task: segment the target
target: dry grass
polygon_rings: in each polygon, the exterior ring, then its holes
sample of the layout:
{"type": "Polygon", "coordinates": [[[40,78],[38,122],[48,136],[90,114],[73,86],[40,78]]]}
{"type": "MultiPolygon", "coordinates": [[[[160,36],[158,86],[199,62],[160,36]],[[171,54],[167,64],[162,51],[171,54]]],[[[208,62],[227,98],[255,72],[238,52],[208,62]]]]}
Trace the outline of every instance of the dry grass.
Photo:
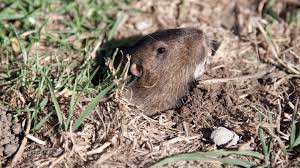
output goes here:
{"type": "MultiPolygon", "coordinates": [[[[18,122],[33,120],[32,127],[38,129],[25,132],[46,142],[46,146],[39,144],[35,141],[31,141],[20,148],[12,163],[19,167],[29,166],[40,167],[77,167],[81,166],[106,167],[147,167],[167,157],[170,159],[164,167],[222,167],[226,159],[233,159],[233,165],[241,161],[264,167],[273,167],[300,166],[299,145],[295,145],[299,139],[299,110],[300,80],[300,47],[299,4],[295,1],[227,1],[223,0],[215,1],[205,0],[200,2],[194,0],[156,1],[142,0],[126,5],[112,2],[95,9],[94,4],[77,1],[63,7],[62,11],[47,12],[40,14],[37,18],[38,25],[42,26],[45,18],[49,18],[47,26],[41,29],[37,26],[32,30],[26,21],[21,19],[22,26],[18,27],[19,18],[4,22],[14,24],[17,36],[4,32],[7,44],[1,48],[10,46],[10,50],[1,54],[0,83],[1,102],[15,110],[20,107],[17,116],[18,122]],[[189,26],[201,28],[212,42],[211,46],[220,45],[209,61],[210,65],[202,80],[192,92],[183,107],[165,112],[152,118],[145,116],[122,98],[123,86],[120,80],[126,78],[126,73],[119,75],[113,67],[111,62],[107,62],[108,69],[103,73],[108,77],[98,86],[89,85],[93,71],[93,59],[102,48],[104,43],[114,38],[121,39],[134,35],[145,34],[159,29],[189,26]],[[216,155],[205,161],[202,157],[209,158],[210,151],[214,152],[222,149],[212,144],[207,136],[211,129],[219,126],[224,126],[236,132],[241,138],[238,145],[226,150],[239,152],[254,151],[263,154],[264,158],[230,154],[216,155]],[[114,81],[119,87],[104,98],[102,97],[92,106],[96,96],[114,81]],[[77,120],[87,107],[91,108],[83,120],[85,124],[76,131],[72,129],[77,120]],[[58,124],[58,114],[68,116],[71,106],[75,109],[68,124],[58,124]],[[172,160],[180,153],[203,152],[200,157],[181,157],[175,164],[172,160]],[[51,78],[50,82],[53,86],[53,94],[49,86],[34,82],[45,80],[45,76],[51,78]],[[34,70],[25,67],[35,67],[36,63],[31,58],[37,54],[40,69],[34,70]],[[7,79],[5,71],[14,72],[19,69],[16,79],[11,74],[7,79]],[[89,15],[82,9],[89,9],[97,13],[97,17],[89,15]],[[27,80],[22,84],[22,80],[32,76],[36,77],[34,81],[27,80]],[[38,40],[33,43],[29,42],[36,37],[36,32],[40,33],[38,40]],[[12,63],[6,61],[10,56],[15,56],[12,63]],[[54,64],[50,69],[43,69],[50,64],[54,64]],[[72,102],[73,95],[79,98],[72,102]],[[38,73],[47,73],[39,77],[38,73]],[[78,87],[73,87],[78,80],[78,87]],[[80,73],[82,78],[77,78],[80,73]],[[26,113],[31,115],[26,118],[26,113]],[[115,11],[121,9],[120,13],[115,11]]],[[[6,158],[4,165],[8,165],[11,158],[6,158]]],[[[112,52],[105,53],[111,57],[112,52]]]]}

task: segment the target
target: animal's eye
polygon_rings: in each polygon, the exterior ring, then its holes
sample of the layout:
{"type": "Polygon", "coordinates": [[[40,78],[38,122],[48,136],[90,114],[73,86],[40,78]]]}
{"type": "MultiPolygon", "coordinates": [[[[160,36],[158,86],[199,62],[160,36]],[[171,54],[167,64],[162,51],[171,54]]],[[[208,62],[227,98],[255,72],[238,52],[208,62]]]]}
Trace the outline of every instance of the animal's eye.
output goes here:
{"type": "Polygon", "coordinates": [[[157,49],[157,54],[160,54],[158,55],[163,54],[166,52],[166,48],[162,47],[161,47],[157,49]]]}

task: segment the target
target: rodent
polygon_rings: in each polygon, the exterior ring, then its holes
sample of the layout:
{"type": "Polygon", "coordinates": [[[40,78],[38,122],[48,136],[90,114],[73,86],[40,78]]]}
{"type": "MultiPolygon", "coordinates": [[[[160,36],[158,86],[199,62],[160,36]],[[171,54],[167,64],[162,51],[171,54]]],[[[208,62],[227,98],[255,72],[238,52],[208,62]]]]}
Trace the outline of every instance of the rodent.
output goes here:
{"type": "Polygon", "coordinates": [[[134,104],[148,116],[152,116],[163,111],[174,108],[180,100],[187,92],[193,82],[201,77],[204,72],[208,51],[208,45],[204,34],[201,30],[194,28],[179,28],[175,29],[169,29],[158,31],[143,37],[139,40],[124,53],[131,55],[129,73],[132,75],[126,87],[125,98],[134,104]]]}

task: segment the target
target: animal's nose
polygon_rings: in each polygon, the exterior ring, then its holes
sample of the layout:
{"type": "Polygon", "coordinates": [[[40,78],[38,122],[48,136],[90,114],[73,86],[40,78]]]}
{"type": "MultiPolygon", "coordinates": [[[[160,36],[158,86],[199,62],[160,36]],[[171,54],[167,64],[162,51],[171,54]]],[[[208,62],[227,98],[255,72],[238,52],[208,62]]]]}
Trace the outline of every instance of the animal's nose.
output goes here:
{"type": "Polygon", "coordinates": [[[131,74],[138,77],[142,76],[143,72],[143,68],[141,64],[137,63],[132,63],[130,66],[130,70],[131,74]]]}

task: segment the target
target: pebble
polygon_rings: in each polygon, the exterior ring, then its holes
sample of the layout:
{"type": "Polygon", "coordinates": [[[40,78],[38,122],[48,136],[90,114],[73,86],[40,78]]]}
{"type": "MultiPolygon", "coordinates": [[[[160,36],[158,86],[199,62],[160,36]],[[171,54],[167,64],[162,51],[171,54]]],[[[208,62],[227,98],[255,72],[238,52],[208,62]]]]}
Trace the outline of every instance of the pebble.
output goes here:
{"type": "Polygon", "coordinates": [[[0,121],[3,122],[5,122],[7,119],[6,115],[1,115],[0,117],[0,121]]]}
{"type": "Polygon", "coordinates": [[[229,147],[237,145],[239,138],[239,136],[234,132],[226,128],[222,127],[217,127],[219,128],[214,129],[210,137],[213,142],[218,146],[224,146],[229,147]]]}
{"type": "Polygon", "coordinates": [[[20,134],[22,130],[21,128],[21,124],[17,123],[12,126],[12,130],[14,134],[20,134]]]}
{"type": "Polygon", "coordinates": [[[19,146],[19,144],[7,144],[6,146],[5,144],[4,154],[8,156],[16,152],[19,146]]]}
{"type": "Polygon", "coordinates": [[[57,157],[61,155],[64,151],[64,149],[60,147],[56,149],[52,155],[53,157],[57,157]]]}
{"type": "Polygon", "coordinates": [[[136,29],[142,31],[140,30],[144,30],[150,28],[152,25],[152,21],[150,20],[142,20],[144,21],[140,21],[135,24],[136,29]]]}

